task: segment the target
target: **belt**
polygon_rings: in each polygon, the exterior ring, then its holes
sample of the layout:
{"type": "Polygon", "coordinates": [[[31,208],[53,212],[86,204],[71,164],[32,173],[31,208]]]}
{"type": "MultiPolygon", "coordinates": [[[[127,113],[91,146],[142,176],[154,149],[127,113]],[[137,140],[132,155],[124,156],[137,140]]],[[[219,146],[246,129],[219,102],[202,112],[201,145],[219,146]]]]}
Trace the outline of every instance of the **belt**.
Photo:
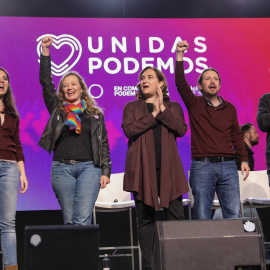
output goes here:
{"type": "Polygon", "coordinates": [[[192,161],[200,161],[214,163],[229,161],[232,161],[236,159],[233,157],[222,157],[216,156],[214,157],[207,157],[203,158],[195,157],[197,158],[192,158],[192,161]]]}
{"type": "Polygon", "coordinates": [[[62,163],[74,165],[75,164],[83,162],[88,162],[85,160],[78,161],[76,160],[71,160],[63,159],[61,160],[56,160],[54,161],[58,161],[62,163]]]}

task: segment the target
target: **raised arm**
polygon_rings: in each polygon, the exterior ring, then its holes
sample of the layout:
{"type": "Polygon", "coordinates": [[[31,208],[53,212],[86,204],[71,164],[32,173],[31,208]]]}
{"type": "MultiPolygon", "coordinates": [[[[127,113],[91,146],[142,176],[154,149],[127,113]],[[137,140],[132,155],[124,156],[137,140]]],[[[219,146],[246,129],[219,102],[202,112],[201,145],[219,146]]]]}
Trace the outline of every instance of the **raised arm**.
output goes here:
{"type": "Polygon", "coordinates": [[[178,92],[179,93],[187,108],[188,110],[192,104],[193,106],[194,104],[196,97],[191,90],[186,80],[184,72],[184,63],[183,65],[184,51],[185,51],[189,48],[189,44],[185,41],[182,41],[177,43],[176,50],[176,56],[175,77],[175,81],[178,92]]]}
{"type": "Polygon", "coordinates": [[[51,61],[49,49],[53,41],[52,37],[48,36],[42,39],[42,53],[40,57],[40,75],[39,73],[40,83],[43,88],[43,97],[47,108],[50,114],[51,114],[54,108],[58,105],[59,101],[58,97],[56,95],[56,90],[52,79],[51,70],[51,61]]]}

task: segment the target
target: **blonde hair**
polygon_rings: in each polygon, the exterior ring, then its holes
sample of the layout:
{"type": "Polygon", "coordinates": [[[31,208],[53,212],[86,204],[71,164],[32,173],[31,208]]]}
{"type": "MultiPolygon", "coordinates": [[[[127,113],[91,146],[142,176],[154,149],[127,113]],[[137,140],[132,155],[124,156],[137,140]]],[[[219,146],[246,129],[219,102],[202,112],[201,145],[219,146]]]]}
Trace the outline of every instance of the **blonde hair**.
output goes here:
{"type": "Polygon", "coordinates": [[[61,79],[59,83],[58,90],[58,97],[60,101],[59,107],[63,110],[65,111],[64,107],[63,107],[62,103],[66,101],[65,96],[64,98],[63,83],[64,79],[69,76],[73,75],[77,77],[81,87],[82,91],[82,97],[80,97],[86,101],[86,109],[87,113],[91,116],[96,115],[100,112],[102,112],[102,109],[98,107],[95,101],[90,95],[86,84],[84,80],[79,74],[79,73],[75,71],[71,71],[67,73],[61,78],[61,79]]]}

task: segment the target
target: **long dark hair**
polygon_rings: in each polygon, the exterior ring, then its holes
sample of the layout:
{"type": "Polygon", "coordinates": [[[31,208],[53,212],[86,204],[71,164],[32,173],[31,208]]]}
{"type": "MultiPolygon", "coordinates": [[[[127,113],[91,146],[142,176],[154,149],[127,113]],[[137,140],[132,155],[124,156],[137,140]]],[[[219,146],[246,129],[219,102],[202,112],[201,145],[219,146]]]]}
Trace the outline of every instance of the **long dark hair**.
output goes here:
{"type": "Polygon", "coordinates": [[[15,99],[11,88],[9,76],[8,72],[3,68],[0,67],[0,70],[4,72],[6,74],[8,81],[8,88],[6,93],[3,98],[4,107],[4,112],[9,114],[15,118],[19,118],[19,114],[17,108],[16,109],[15,99]]]}
{"type": "Polygon", "coordinates": [[[151,69],[155,72],[157,77],[159,81],[159,82],[163,81],[163,86],[162,84],[161,88],[163,95],[163,100],[165,101],[169,101],[170,99],[168,93],[167,87],[168,89],[168,87],[165,75],[158,69],[154,67],[149,66],[145,68],[140,72],[140,73],[138,77],[139,81],[137,85],[138,92],[135,96],[137,100],[145,99],[145,98],[142,92],[140,84],[141,84],[140,81],[142,80],[142,76],[145,71],[149,69],[151,69]]]}

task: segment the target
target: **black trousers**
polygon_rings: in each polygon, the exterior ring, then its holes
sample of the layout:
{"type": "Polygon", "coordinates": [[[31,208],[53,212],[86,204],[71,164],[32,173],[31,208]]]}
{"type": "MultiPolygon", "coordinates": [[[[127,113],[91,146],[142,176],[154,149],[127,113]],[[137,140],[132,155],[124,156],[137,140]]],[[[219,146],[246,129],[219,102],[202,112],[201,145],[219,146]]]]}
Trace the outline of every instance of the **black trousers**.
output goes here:
{"type": "MultiPolygon", "coordinates": [[[[153,240],[154,229],[155,217],[155,209],[145,204],[141,201],[135,199],[136,209],[137,223],[138,237],[141,249],[142,255],[142,262],[144,270],[152,270],[151,263],[152,250],[153,240]]],[[[165,215],[167,220],[185,220],[184,213],[184,209],[182,205],[182,195],[178,199],[171,201],[168,208],[164,208],[165,215]]],[[[159,179],[159,174],[158,177],[159,179]]]]}

